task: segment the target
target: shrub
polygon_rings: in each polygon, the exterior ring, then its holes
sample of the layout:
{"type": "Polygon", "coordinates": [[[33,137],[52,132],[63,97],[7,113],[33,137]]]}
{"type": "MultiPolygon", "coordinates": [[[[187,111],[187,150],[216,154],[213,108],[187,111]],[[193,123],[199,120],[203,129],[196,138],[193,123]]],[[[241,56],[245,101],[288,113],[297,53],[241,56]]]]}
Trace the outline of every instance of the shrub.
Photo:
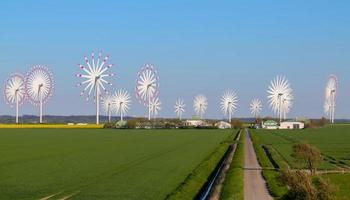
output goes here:
{"type": "Polygon", "coordinates": [[[309,175],[305,172],[298,170],[296,171],[283,171],[281,174],[281,181],[289,187],[289,190],[286,196],[286,199],[293,199],[314,200],[334,200],[335,196],[336,188],[327,180],[323,179],[320,177],[313,177],[309,175]]]}
{"type": "Polygon", "coordinates": [[[323,127],[329,123],[327,119],[323,117],[324,118],[318,119],[320,120],[316,120],[314,119],[310,120],[310,122],[306,124],[306,128],[312,128],[310,129],[316,128],[323,127]]]}
{"type": "Polygon", "coordinates": [[[335,193],[337,192],[337,188],[333,185],[330,183],[329,179],[324,179],[320,177],[316,177],[313,182],[317,190],[317,199],[322,200],[332,200],[336,199],[336,197],[335,193]]]}
{"type": "Polygon", "coordinates": [[[232,128],[236,129],[240,129],[243,128],[243,124],[239,119],[235,119],[233,120],[232,120],[231,124],[232,128]]]}
{"type": "Polygon", "coordinates": [[[136,120],[132,119],[130,120],[128,120],[126,125],[127,127],[127,128],[131,129],[135,129],[136,127],[136,122],[137,124],[136,120]]]}
{"type": "Polygon", "coordinates": [[[115,124],[111,123],[108,123],[104,124],[103,128],[108,129],[110,129],[115,128],[115,124]]]}

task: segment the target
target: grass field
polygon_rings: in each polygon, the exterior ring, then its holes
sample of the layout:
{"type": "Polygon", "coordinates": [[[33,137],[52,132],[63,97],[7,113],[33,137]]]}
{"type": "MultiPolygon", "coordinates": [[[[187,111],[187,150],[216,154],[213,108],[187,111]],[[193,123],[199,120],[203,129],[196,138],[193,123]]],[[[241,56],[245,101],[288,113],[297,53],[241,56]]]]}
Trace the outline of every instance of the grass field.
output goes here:
{"type": "Polygon", "coordinates": [[[196,167],[218,147],[220,143],[228,138],[233,131],[207,130],[116,130],[94,129],[0,129],[0,199],[38,199],[54,195],[52,199],[57,199],[72,196],[72,199],[164,199],[167,195],[175,190],[196,167]]]}
{"type": "Polygon", "coordinates": [[[255,130],[253,131],[259,138],[263,144],[267,145],[271,145],[282,157],[284,161],[287,161],[290,166],[294,168],[298,168],[300,167],[294,160],[291,156],[292,150],[292,144],[299,142],[306,142],[316,146],[320,149],[326,160],[321,164],[321,169],[330,169],[343,168],[350,167],[350,125],[333,125],[322,128],[316,129],[294,130],[255,130]]]}
{"type": "Polygon", "coordinates": [[[349,196],[350,186],[350,174],[328,174],[322,176],[327,178],[333,183],[337,186],[337,199],[340,200],[350,200],[350,194],[349,196]]]}
{"type": "MultiPolygon", "coordinates": [[[[300,142],[306,142],[316,146],[320,149],[326,160],[321,164],[320,168],[328,170],[346,169],[350,169],[350,125],[331,125],[324,128],[299,130],[252,130],[253,135],[259,148],[263,145],[268,147],[272,154],[273,160],[283,167],[283,163],[287,162],[292,168],[302,168],[291,156],[292,150],[292,144],[300,142]]],[[[328,177],[339,189],[338,194],[338,199],[350,199],[349,191],[350,191],[350,174],[331,174],[329,175],[322,175],[328,177]]],[[[273,188],[278,197],[282,196],[284,189],[275,187],[277,188],[273,188]]],[[[259,155],[261,160],[268,160],[265,154],[263,153],[259,155]]],[[[273,185],[276,179],[267,180],[269,185],[273,185]]]]}

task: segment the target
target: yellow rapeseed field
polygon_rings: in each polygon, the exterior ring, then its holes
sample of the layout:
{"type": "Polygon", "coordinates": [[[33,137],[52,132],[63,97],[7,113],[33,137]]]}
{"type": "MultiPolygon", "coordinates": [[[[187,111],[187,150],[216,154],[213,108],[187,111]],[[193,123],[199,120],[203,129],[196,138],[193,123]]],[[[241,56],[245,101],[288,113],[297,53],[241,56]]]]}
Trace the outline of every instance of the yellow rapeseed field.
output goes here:
{"type": "Polygon", "coordinates": [[[84,125],[76,125],[58,124],[0,124],[0,129],[3,128],[45,128],[62,129],[66,128],[87,129],[92,129],[97,128],[95,129],[103,128],[103,125],[90,124],[84,125]]]}

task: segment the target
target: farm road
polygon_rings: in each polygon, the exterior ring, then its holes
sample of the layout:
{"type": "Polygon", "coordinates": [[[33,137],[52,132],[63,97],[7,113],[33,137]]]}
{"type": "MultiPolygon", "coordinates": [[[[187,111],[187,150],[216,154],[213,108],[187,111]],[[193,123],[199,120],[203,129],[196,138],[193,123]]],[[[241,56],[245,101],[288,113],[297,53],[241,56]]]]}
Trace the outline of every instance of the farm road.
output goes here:
{"type": "Polygon", "coordinates": [[[267,188],[266,183],[262,176],[261,171],[261,167],[258,162],[254,148],[249,134],[248,130],[245,130],[246,143],[244,149],[245,147],[244,180],[244,199],[247,200],[273,200],[272,196],[269,193],[267,188]]]}

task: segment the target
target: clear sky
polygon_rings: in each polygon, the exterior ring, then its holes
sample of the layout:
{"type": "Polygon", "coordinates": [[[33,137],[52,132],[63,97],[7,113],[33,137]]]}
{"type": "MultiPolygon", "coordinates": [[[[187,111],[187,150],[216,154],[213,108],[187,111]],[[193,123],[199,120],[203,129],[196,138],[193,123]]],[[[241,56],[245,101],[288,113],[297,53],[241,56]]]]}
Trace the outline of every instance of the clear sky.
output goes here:
{"type": "MultiPolygon", "coordinates": [[[[37,64],[48,65],[54,74],[56,86],[53,98],[44,108],[44,114],[68,115],[73,114],[94,114],[94,102],[87,102],[79,96],[80,89],[75,86],[78,81],[74,75],[80,70],[75,65],[83,62],[83,56],[93,51],[102,50],[110,55],[110,61],[117,66],[113,69],[117,76],[113,81],[114,85],[111,92],[123,87],[133,93],[137,73],[141,65],[147,62],[152,63],[158,68],[160,77],[160,98],[163,104],[161,116],[174,116],[173,105],[178,97],[182,97],[187,105],[186,116],[191,116],[194,112],[192,107],[193,97],[198,94],[207,95],[209,104],[206,117],[224,117],[219,108],[219,98],[227,88],[238,91],[240,101],[235,116],[244,117],[250,116],[249,103],[252,98],[261,98],[264,103],[263,115],[273,115],[267,105],[266,90],[271,79],[280,74],[286,75],[293,87],[295,99],[294,106],[289,116],[298,116],[321,117],[323,113],[323,94],[326,80],[331,72],[339,77],[339,93],[336,114],[336,118],[350,118],[350,1],[345,0],[333,1],[312,0],[308,1],[231,1],[163,1],[96,1],[78,0],[46,1],[42,0],[26,1],[5,0],[0,2],[0,81],[4,82],[9,75],[14,72],[26,73],[30,66],[37,64]]],[[[133,94],[133,102],[130,115],[145,116],[146,109],[138,103],[133,94]]],[[[15,110],[0,100],[0,114],[13,114],[15,110]]],[[[22,114],[37,114],[37,109],[27,103],[22,106],[22,114]]]]}

